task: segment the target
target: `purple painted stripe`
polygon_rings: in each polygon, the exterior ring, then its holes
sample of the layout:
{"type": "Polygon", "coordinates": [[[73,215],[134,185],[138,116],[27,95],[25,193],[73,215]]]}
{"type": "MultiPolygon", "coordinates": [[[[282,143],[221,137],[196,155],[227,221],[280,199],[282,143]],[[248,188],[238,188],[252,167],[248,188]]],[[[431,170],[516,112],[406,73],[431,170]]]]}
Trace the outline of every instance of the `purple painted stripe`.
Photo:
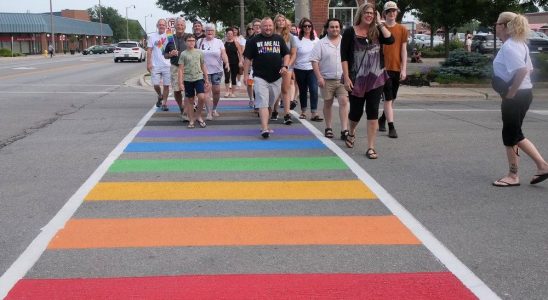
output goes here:
{"type": "MultiPolygon", "coordinates": [[[[225,136],[258,136],[260,132],[258,129],[247,129],[225,130],[197,130],[199,129],[191,130],[186,129],[184,130],[143,130],[138,133],[137,137],[152,138],[163,138],[186,137],[202,137],[225,136]]],[[[275,131],[276,136],[306,135],[311,135],[311,132],[305,128],[277,128],[275,131]]]]}
{"type": "MultiPolygon", "coordinates": [[[[247,106],[247,105],[249,102],[249,100],[220,100],[218,105],[220,106],[218,107],[237,106],[247,106]]],[[[177,104],[175,100],[168,100],[167,103],[167,105],[172,106],[177,106],[177,104]]]]}

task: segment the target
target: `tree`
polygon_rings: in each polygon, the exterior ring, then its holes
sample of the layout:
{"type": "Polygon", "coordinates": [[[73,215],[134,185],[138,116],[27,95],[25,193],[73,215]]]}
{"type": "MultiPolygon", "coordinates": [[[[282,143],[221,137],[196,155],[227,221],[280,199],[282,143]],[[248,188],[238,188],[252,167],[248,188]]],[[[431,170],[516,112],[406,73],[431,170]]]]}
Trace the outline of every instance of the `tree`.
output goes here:
{"type": "MultiPolygon", "coordinates": [[[[414,0],[398,0],[397,3],[398,8],[400,11],[396,20],[397,22],[401,22],[405,14],[413,9],[413,4],[414,0]]],[[[384,8],[384,4],[389,1],[392,1],[390,0],[385,0],[381,1],[378,1],[376,7],[377,5],[377,11],[382,12],[384,8]]]]}
{"type": "MultiPolygon", "coordinates": [[[[111,7],[101,6],[102,22],[109,25],[113,32],[113,41],[126,40],[127,35],[126,32],[126,21],[125,17],[122,17],[117,10],[111,7]]],[[[130,20],[127,24],[129,31],[129,40],[141,40],[144,34],[143,30],[138,22],[134,20],[130,20]]],[[[88,9],[88,14],[90,15],[91,21],[96,22],[100,22],[99,13],[99,6],[95,5],[94,7],[88,9]]]]}
{"type": "MultiPolygon", "coordinates": [[[[172,13],[177,14],[181,13],[188,20],[193,21],[199,19],[212,23],[221,22],[225,25],[240,24],[239,0],[218,0],[214,1],[206,0],[157,0],[156,4],[161,8],[172,13]]],[[[245,0],[245,23],[250,22],[253,17],[261,18],[265,16],[269,16],[273,17],[279,13],[286,15],[288,18],[294,14],[294,0],[245,0]]]]}
{"type": "MultiPolygon", "coordinates": [[[[429,24],[434,34],[435,29],[441,27],[444,29],[445,45],[445,56],[448,57],[449,53],[449,33],[451,28],[457,27],[473,19],[477,13],[478,5],[478,0],[474,1],[470,0],[453,0],[449,1],[445,0],[413,0],[413,6],[416,10],[415,15],[420,19],[429,24]]],[[[431,38],[433,40],[433,33],[431,38]]]]}

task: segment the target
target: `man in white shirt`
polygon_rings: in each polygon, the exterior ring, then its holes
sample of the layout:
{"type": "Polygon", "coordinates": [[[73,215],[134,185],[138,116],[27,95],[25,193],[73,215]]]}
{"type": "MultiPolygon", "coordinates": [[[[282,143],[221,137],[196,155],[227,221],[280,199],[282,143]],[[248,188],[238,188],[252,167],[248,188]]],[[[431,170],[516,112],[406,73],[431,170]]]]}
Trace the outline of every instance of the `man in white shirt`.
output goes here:
{"type": "Polygon", "coordinates": [[[326,23],[327,35],[320,40],[314,47],[310,55],[310,60],[321,91],[324,102],[323,110],[326,126],[324,135],[328,138],[333,138],[332,121],[332,108],[334,99],[336,96],[339,103],[339,114],[341,125],[341,139],[345,139],[348,132],[348,93],[341,82],[342,68],[340,50],[341,35],[340,37],[341,25],[340,20],[335,18],[329,18],[326,23]]]}
{"type": "Polygon", "coordinates": [[[165,58],[164,55],[165,48],[168,43],[167,36],[165,32],[166,30],[167,23],[165,19],[159,19],[156,26],[157,26],[158,32],[152,33],[148,36],[147,45],[147,69],[151,74],[151,80],[158,97],[156,105],[157,107],[161,106],[163,111],[168,111],[167,100],[169,92],[169,87],[171,83],[171,74],[170,69],[171,65],[170,60],[165,58]],[[163,84],[163,91],[161,91],[160,82],[163,84]]]}

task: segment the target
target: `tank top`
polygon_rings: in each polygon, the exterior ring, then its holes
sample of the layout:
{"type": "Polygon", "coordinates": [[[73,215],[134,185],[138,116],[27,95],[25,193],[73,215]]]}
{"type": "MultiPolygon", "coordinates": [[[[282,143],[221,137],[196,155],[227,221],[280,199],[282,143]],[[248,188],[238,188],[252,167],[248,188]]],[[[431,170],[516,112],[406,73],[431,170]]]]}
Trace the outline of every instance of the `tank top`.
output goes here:
{"type": "Polygon", "coordinates": [[[225,45],[225,50],[228,57],[229,63],[229,64],[234,65],[239,63],[239,59],[237,46],[236,46],[234,41],[232,42],[225,42],[224,47],[225,45]]]}

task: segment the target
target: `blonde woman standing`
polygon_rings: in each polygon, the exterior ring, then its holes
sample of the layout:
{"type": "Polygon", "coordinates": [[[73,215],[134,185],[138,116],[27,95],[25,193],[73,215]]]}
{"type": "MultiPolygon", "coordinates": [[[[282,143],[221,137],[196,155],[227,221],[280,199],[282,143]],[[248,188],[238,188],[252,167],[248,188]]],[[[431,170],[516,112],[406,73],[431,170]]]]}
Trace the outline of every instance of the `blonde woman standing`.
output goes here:
{"type": "Polygon", "coordinates": [[[533,98],[530,75],[533,68],[526,43],[530,25],[525,17],[511,12],[504,12],[499,15],[496,25],[497,36],[502,40],[503,44],[493,62],[493,70],[494,76],[507,83],[508,90],[501,93],[502,100],[501,107],[503,127],[502,132],[503,143],[505,147],[509,166],[509,173],[492,184],[497,187],[506,187],[519,186],[520,182],[518,174],[519,160],[519,148],[535,161],[537,169],[529,184],[536,184],[548,179],[548,164],[531,141],[524,137],[522,130],[522,124],[533,98]]]}
{"type": "Polygon", "coordinates": [[[296,39],[290,32],[290,21],[286,19],[284,15],[278,14],[274,19],[275,29],[275,33],[281,36],[284,40],[289,50],[289,57],[288,70],[282,76],[281,96],[275,102],[271,115],[271,120],[278,120],[278,109],[280,101],[283,101],[284,113],[284,125],[290,125],[293,123],[290,112],[291,105],[296,105],[293,103],[290,104],[293,91],[291,88],[292,84],[293,66],[296,56],[297,49],[296,46],[296,39]]]}

